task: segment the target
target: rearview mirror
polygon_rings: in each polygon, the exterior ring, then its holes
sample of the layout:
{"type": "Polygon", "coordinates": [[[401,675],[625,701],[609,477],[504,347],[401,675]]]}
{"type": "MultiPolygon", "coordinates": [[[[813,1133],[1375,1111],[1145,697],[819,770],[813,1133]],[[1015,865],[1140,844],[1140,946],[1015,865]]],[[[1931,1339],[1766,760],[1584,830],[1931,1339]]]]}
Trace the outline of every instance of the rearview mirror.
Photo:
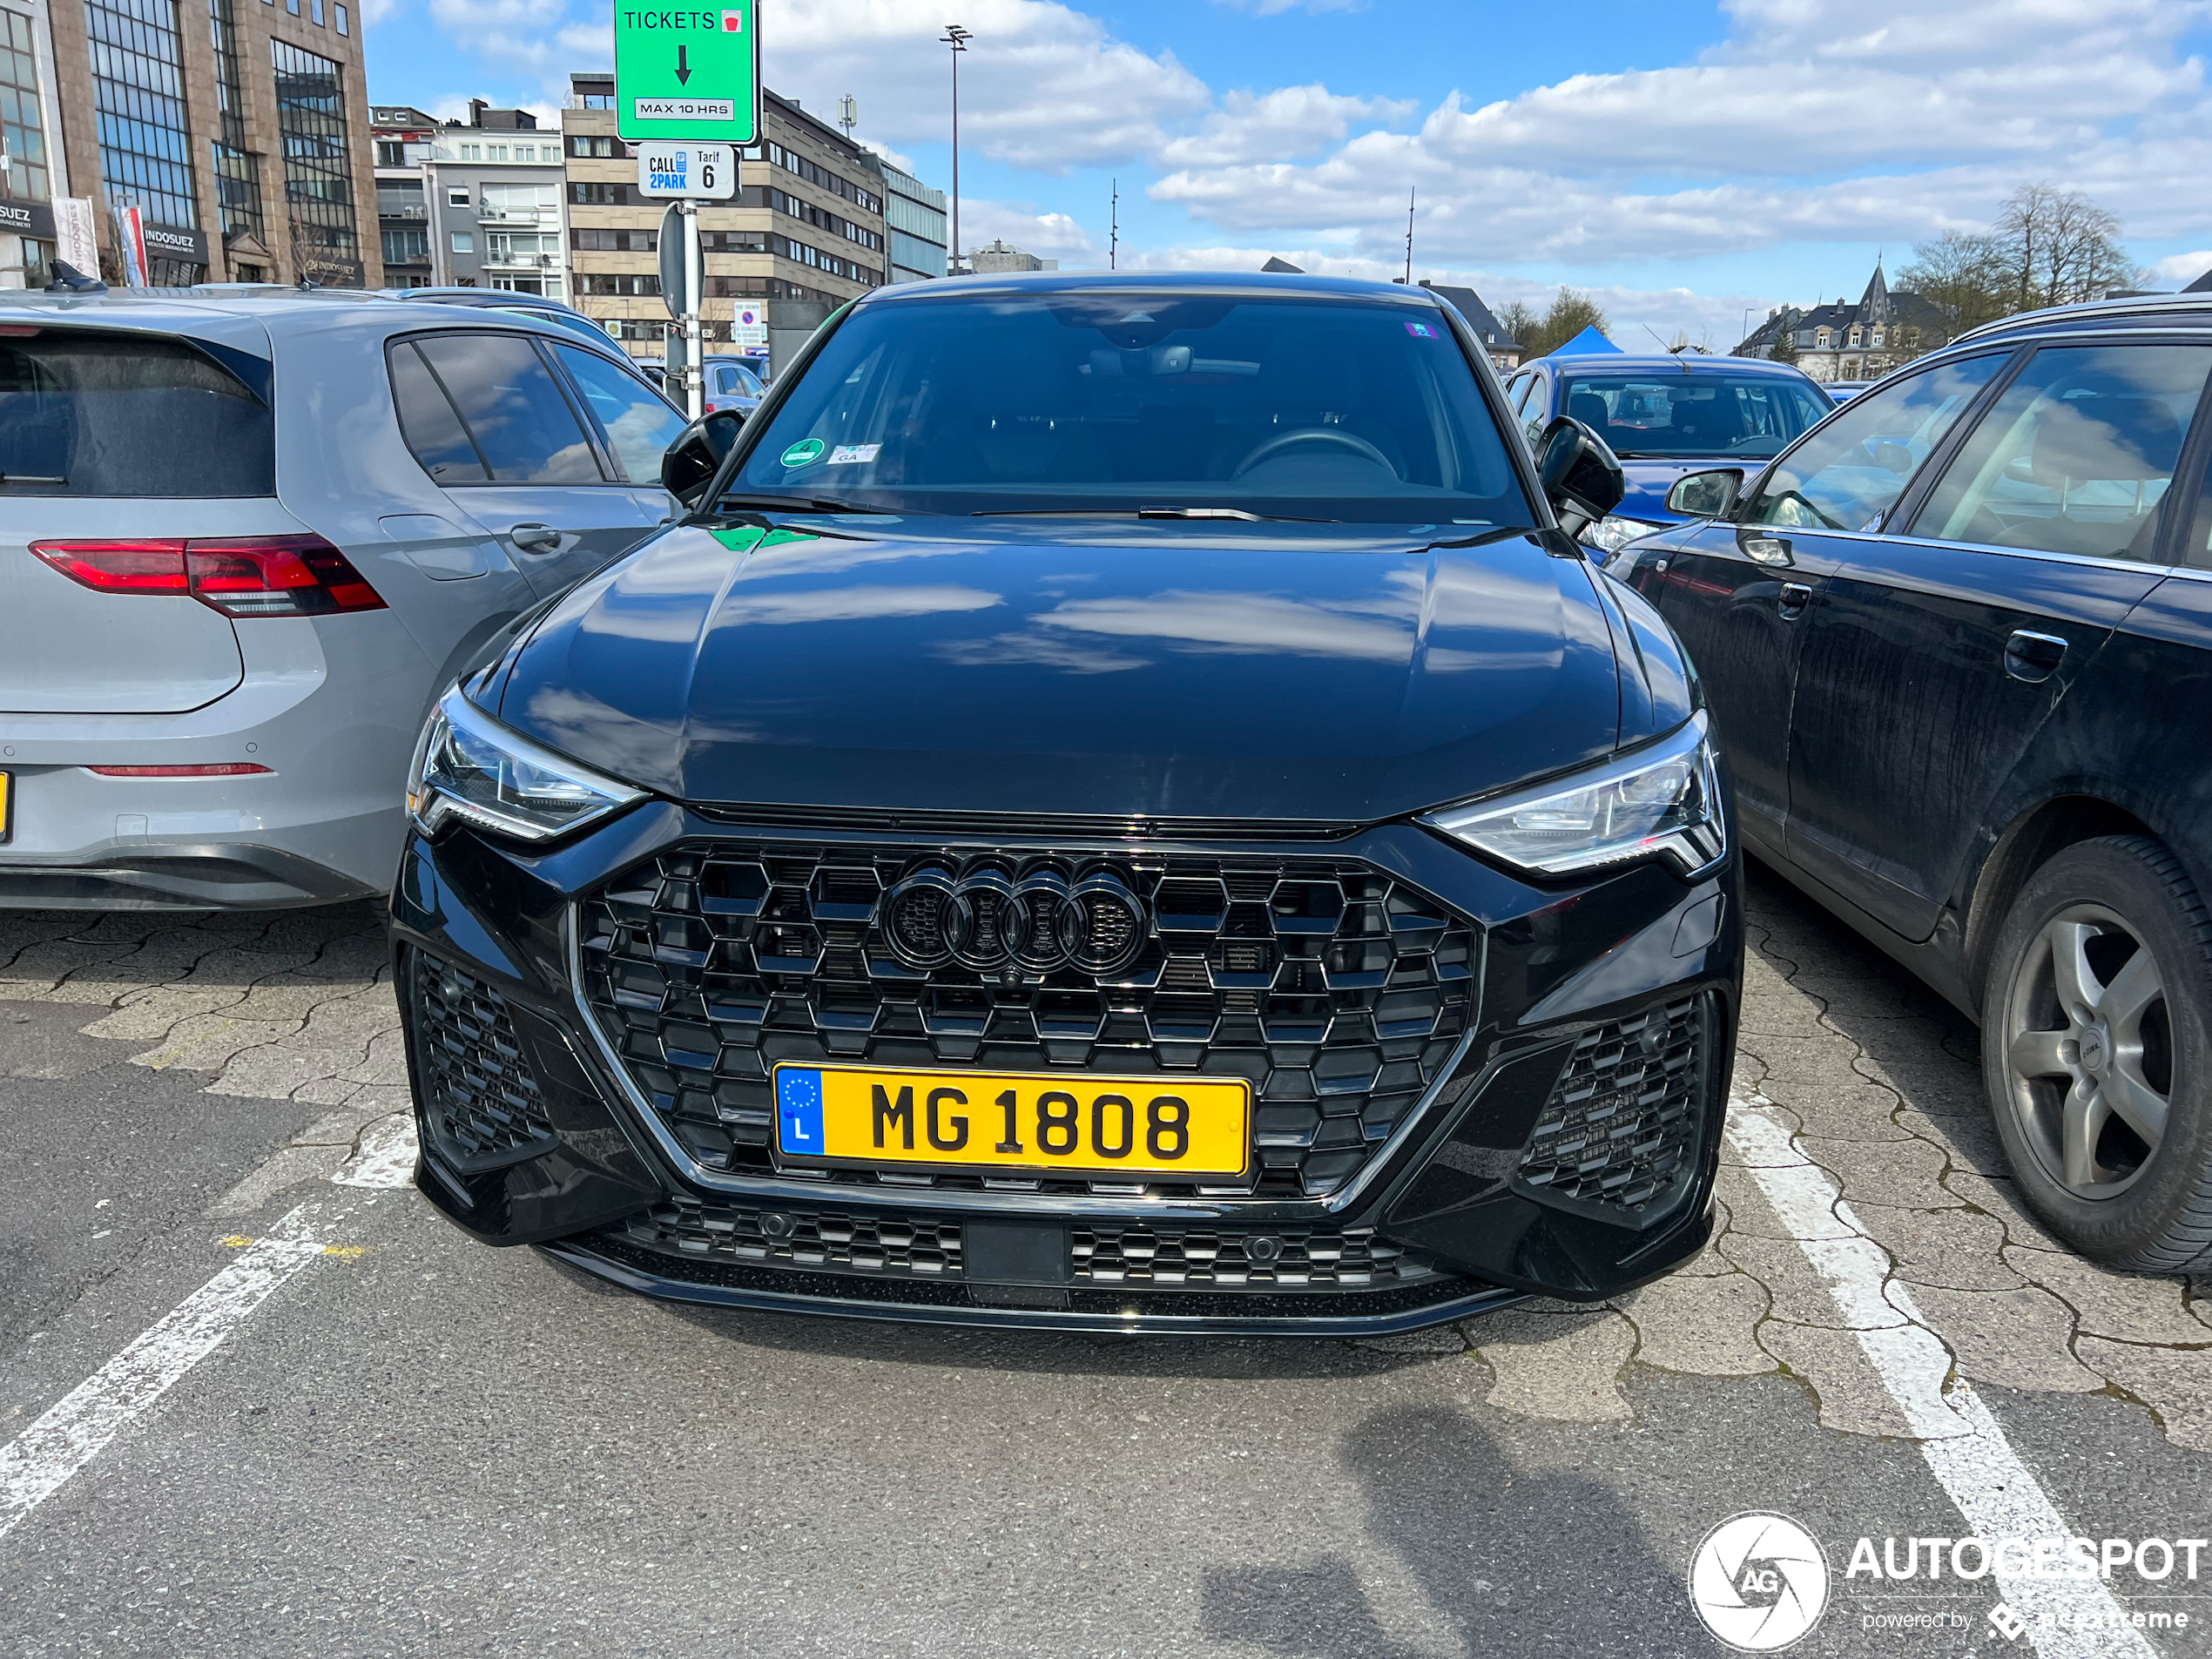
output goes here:
{"type": "Polygon", "coordinates": [[[1669,491],[1665,503],[1669,510],[1687,518],[1723,519],[1730,516],[1739,498],[1745,475],[1743,469],[1721,469],[1689,473],[1678,479],[1669,491]]]}
{"type": "Polygon", "coordinates": [[[1625,496],[1625,482],[1620,463],[1604,441],[1581,422],[1564,415],[1554,418],[1544,430],[1537,448],[1537,464],[1543,489],[1570,536],[1611,513],[1625,496]]]}
{"type": "Polygon", "coordinates": [[[662,487],[687,507],[697,507],[724,460],[734,448],[745,418],[742,412],[719,409],[687,426],[664,452],[660,469],[662,487]]]}

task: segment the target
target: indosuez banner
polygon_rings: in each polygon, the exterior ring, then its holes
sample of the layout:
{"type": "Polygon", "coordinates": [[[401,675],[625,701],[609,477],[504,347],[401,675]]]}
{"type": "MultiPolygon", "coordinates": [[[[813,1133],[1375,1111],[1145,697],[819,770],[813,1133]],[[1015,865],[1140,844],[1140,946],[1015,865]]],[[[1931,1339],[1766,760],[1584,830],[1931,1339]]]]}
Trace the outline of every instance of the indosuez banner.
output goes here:
{"type": "Polygon", "coordinates": [[[686,139],[741,145],[757,142],[759,135],[760,78],[756,0],[729,0],[707,9],[640,6],[617,0],[613,13],[617,132],[623,138],[637,142],[686,139]]]}

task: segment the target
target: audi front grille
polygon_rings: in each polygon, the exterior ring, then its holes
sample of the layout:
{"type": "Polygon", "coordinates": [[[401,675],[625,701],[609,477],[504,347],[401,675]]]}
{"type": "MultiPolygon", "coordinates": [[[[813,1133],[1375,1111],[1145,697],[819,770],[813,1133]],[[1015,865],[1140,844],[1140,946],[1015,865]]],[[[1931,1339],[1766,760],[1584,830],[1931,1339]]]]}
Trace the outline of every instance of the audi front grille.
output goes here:
{"type": "Polygon", "coordinates": [[[1219,856],[719,840],[683,843],[617,875],[580,901],[578,924],[583,997],[638,1089],[671,1136],[705,1169],[755,1175],[772,1170],[771,1068],[779,1062],[1244,1078],[1255,1090],[1253,1176],[1233,1188],[900,1171],[832,1171],[828,1181],[1020,1191],[1322,1197],[1339,1190],[1406,1121],[1474,1023],[1480,940],[1476,926],[1425,892],[1357,860],[1323,853],[1219,856]]]}

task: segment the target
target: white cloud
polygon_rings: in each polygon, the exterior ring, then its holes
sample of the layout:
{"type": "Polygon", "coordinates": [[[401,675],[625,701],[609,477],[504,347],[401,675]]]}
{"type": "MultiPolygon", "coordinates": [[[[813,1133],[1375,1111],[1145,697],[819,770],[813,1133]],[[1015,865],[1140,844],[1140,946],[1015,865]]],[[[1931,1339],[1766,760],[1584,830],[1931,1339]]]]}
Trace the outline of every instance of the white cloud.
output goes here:
{"type": "Polygon", "coordinates": [[[1158,162],[1171,167],[1216,167],[1283,159],[1305,154],[1345,139],[1353,123],[1399,123],[1412,118],[1419,106],[1413,100],[1369,99],[1332,94],[1317,83],[1258,94],[1249,91],[1231,91],[1222,99],[1222,107],[1207,117],[1195,133],[1167,142],[1157,153],[1158,162]]]}
{"type": "Polygon", "coordinates": [[[1036,213],[1028,206],[964,198],[961,204],[961,239],[964,250],[971,251],[997,239],[1040,256],[1080,264],[1099,250],[1078,220],[1063,212],[1036,213]]]}
{"type": "MultiPolygon", "coordinates": [[[[1170,129],[1204,112],[1213,102],[1210,90],[1169,53],[1149,55],[1109,36],[1098,20],[1052,0],[962,0],[961,20],[974,37],[960,63],[961,144],[1000,161],[1045,172],[1121,160],[1155,151],[1168,140],[1170,129]]],[[[943,22],[908,0],[844,0],[840,5],[782,8],[765,46],[768,84],[823,109],[845,92],[857,96],[867,130],[894,143],[941,142],[949,135],[951,54],[939,41],[943,22]]],[[[440,0],[445,3],[527,3],[535,0],[440,0]]]]}
{"type": "Polygon", "coordinates": [[[1581,76],[1476,108],[1451,95],[1412,132],[1363,132],[1310,165],[1278,155],[1200,161],[1190,141],[1150,193],[1234,233],[1291,232],[1313,239],[1349,226],[1353,253],[1381,260],[1401,236],[1406,189],[1418,184],[1423,204],[1418,239],[1435,256],[1464,262],[1623,260],[1743,251],[1791,240],[1912,240],[1984,221],[2006,192],[2030,178],[2085,189],[2122,216],[2137,236],[2176,237],[2212,226],[2212,205],[2200,186],[2212,164],[2212,108],[2202,60],[2176,55],[2181,31],[2212,13],[2203,0],[1979,0],[1939,13],[1912,0],[1730,0],[1736,35],[1698,63],[1668,69],[1581,76]]]}
{"type": "Polygon", "coordinates": [[[2154,282],[2185,286],[2212,271],[2212,248],[2170,256],[2154,261],[2147,267],[2154,282]]]}

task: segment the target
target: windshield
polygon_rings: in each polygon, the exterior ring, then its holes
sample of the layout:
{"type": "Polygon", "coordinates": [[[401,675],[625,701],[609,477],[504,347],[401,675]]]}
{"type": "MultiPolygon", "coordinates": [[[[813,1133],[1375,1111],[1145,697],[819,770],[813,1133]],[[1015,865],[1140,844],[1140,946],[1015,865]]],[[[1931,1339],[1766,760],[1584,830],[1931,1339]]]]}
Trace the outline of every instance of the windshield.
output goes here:
{"type": "Polygon", "coordinates": [[[1339,522],[1527,526],[1535,522],[1470,366],[1437,309],[1423,304],[1122,291],[911,299],[860,307],[825,344],[751,448],[732,489],[745,497],[786,492],[917,513],[1116,511],[1184,507],[1339,522]]]}
{"type": "Polygon", "coordinates": [[[1770,458],[1833,409],[1833,402],[1808,384],[1775,375],[1733,375],[1717,373],[1574,374],[1567,379],[1564,413],[1596,431],[1622,458],[1770,458]]]}

